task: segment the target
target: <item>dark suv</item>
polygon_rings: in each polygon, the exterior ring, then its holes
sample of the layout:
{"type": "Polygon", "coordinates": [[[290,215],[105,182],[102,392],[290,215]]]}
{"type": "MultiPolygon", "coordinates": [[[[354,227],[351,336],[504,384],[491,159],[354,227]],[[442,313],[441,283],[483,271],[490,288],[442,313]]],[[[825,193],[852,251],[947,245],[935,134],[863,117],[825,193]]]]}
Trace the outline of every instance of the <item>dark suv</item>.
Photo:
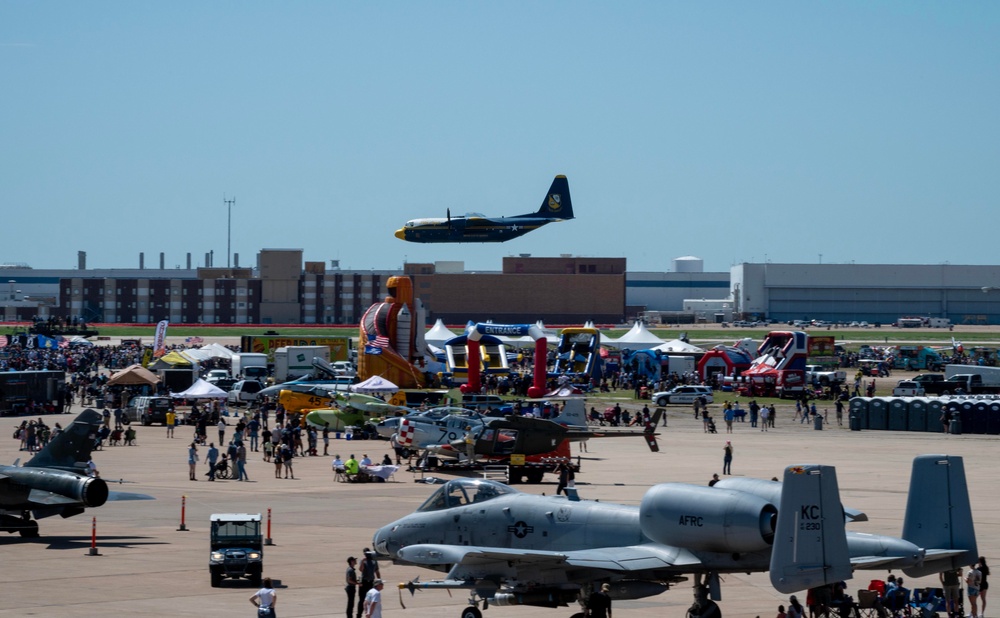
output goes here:
{"type": "Polygon", "coordinates": [[[223,578],[248,578],[253,587],[260,587],[262,579],[263,559],[261,520],[261,514],[229,513],[211,515],[210,540],[211,544],[210,565],[211,585],[218,588],[223,578]]]}

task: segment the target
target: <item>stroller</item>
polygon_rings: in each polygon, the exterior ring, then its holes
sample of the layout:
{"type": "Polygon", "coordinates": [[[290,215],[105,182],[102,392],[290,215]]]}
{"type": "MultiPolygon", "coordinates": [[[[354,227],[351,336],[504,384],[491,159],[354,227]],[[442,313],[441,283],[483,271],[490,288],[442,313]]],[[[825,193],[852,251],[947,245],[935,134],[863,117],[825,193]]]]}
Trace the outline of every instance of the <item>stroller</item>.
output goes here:
{"type": "Polygon", "coordinates": [[[713,434],[717,434],[717,428],[713,418],[707,416],[707,423],[708,433],[713,434]]]}

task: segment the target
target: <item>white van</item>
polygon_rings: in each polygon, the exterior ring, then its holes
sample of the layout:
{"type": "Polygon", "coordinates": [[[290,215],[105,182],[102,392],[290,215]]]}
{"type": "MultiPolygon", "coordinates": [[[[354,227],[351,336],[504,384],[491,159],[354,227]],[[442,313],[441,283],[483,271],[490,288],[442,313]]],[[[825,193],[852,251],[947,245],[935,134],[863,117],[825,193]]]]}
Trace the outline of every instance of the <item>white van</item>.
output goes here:
{"type": "Polygon", "coordinates": [[[238,406],[242,404],[248,404],[257,400],[258,394],[263,388],[262,383],[256,380],[240,380],[234,384],[232,390],[230,390],[227,396],[227,401],[230,406],[238,406]]]}

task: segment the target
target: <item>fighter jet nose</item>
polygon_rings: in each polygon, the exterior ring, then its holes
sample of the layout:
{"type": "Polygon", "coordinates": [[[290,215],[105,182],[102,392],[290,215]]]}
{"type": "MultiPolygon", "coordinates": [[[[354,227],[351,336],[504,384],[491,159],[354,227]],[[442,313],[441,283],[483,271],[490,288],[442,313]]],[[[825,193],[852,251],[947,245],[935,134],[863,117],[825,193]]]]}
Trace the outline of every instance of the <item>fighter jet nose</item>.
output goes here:
{"type": "Polygon", "coordinates": [[[391,557],[390,548],[390,536],[391,530],[387,527],[383,527],[376,532],[373,538],[373,546],[376,553],[384,557],[391,557]]]}

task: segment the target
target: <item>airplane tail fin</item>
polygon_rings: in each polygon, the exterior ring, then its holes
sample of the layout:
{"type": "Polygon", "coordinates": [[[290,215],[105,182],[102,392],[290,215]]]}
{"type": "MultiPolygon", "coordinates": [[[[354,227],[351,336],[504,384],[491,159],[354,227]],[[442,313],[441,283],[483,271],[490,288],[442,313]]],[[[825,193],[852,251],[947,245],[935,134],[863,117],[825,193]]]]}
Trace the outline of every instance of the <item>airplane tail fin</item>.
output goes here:
{"type": "Polygon", "coordinates": [[[924,455],[914,458],[902,535],[904,539],[927,551],[923,563],[903,570],[909,577],[919,577],[975,563],[978,558],[977,544],[962,457],[942,455],[924,455]]]}
{"type": "Polygon", "coordinates": [[[90,460],[97,433],[102,423],[102,415],[93,409],[87,408],[74,421],[54,438],[41,450],[25,463],[23,467],[47,467],[77,470],[84,464],[90,460]]]}
{"type": "Polygon", "coordinates": [[[583,398],[571,398],[564,401],[564,408],[557,418],[557,422],[563,425],[587,426],[586,410],[585,403],[583,398]]]}
{"type": "Polygon", "coordinates": [[[547,218],[563,220],[574,218],[567,177],[563,175],[558,175],[554,179],[542,204],[536,215],[547,218]]]}
{"type": "Polygon", "coordinates": [[[811,465],[788,466],[785,470],[769,572],[772,585],[780,592],[788,593],[849,579],[852,575],[842,508],[835,469],[831,466],[811,465]]]}

